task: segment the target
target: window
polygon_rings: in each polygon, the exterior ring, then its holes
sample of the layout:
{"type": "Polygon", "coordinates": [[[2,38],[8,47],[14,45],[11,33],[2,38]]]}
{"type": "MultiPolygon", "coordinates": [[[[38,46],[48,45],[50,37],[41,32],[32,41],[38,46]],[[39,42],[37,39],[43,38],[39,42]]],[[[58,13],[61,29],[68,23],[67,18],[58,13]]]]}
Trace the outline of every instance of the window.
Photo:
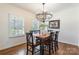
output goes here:
{"type": "Polygon", "coordinates": [[[32,30],[39,30],[39,21],[36,19],[35,18],[32,22],[32,30]]]}
{"type": "Polygon", "coordinates": [[[13,37],[20,36],[24,35],[24,18],[23,17],[19,17],[9,14],[9,37],[13,37]]]}

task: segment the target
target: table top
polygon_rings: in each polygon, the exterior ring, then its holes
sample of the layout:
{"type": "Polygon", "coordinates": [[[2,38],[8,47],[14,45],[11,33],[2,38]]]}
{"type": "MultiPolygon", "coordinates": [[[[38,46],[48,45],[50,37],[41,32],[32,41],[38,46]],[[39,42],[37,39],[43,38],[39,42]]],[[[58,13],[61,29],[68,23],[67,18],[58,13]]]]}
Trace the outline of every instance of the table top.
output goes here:
{"type": "Polygon", "coordinates": [[[38,34],[33,34],[33,36],[40,38],[44,38],[42,39],[49,37],[49,36],[48,32],[47,34],[40,34],[36,33],[38,34]]]}

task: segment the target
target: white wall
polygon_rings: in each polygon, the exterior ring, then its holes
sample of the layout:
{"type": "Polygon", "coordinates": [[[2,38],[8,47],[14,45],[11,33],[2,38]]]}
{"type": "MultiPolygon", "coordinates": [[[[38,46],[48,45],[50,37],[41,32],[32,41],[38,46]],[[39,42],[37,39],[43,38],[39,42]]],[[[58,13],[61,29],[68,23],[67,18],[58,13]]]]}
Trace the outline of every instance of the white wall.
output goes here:
{"type": "Polygon", "coordinates": [[[62,42],[71,44],[79,46],[77,45],[79,45],[78,41],[79,43],[79,3],[78,5],[72,6],[71,6],[60,11],[56,13],[54,13],[54,18],[59,18],[60,20],[60,28],[59,41],[62,42]]]}
{"type": "Polygon", "coordinates": [[[31,29],[31,24],[33,17],[34,19],[34,14],[33,14],[29,12],[14,6],[7,4],[0,4],[0,50],[11,47],[16,45],[21,44],[25,42],[25,38],[23,35],[23,37],[9,38],[8,37],[8,13],[15,14],[15,15],[24,17],[25,21],[24,19],[25,25],[25,32],[31,29]]]}

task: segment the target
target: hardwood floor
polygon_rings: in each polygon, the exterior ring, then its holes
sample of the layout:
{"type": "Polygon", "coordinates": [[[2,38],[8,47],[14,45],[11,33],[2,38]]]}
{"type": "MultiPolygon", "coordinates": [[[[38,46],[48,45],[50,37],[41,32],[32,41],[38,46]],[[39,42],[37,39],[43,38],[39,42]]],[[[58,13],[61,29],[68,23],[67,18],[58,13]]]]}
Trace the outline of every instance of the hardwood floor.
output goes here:
{"type": "MultiPolygon", "coordinates": [[[[53,54],[51,55],[79,55],[79,47],[72,45],[63,43],[59,43],[59,48],[57,52],[56,53],[56,54],[51,53],[53,54]]],[[[14,47],[4,50],[0,51],[0,55],[25,55],[26,53],[26,44],[24,44],[14,47]]]]}
{"type": "Polygon", "coordinates": [[[59,50],[57,52],[58,55],[79,55],[79,47],[77,46],[76,46],[69,44],[63,43],[59,43],[59,50]]]}

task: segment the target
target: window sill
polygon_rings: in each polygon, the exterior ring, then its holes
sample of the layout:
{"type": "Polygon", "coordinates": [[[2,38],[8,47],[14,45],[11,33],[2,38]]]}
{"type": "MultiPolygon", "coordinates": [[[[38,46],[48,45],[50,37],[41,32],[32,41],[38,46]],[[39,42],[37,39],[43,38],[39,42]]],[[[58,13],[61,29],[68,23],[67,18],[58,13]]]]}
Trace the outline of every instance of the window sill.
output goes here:
{"type": "Polygon", "coordinates": [[[24,37],[26,35],[19,35],[15,36],[11,36],[8,38],[13,38],[24,37]]]}

